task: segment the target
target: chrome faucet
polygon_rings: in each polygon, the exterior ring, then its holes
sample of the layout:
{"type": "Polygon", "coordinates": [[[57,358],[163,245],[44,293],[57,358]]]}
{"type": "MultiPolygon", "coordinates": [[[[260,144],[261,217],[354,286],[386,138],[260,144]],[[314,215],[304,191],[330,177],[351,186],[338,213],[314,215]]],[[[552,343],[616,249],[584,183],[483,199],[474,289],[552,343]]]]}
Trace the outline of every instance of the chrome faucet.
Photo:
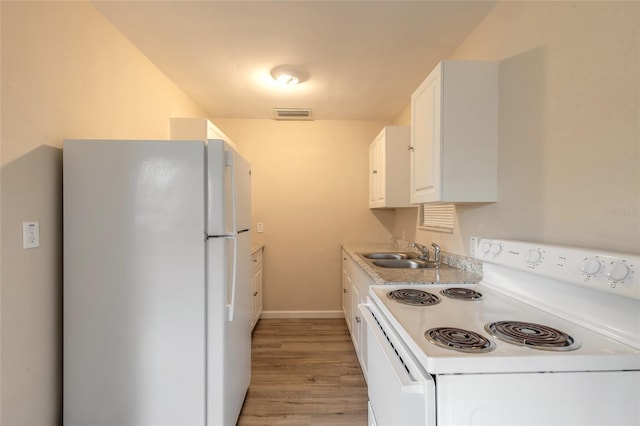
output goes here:
{"type": "Polygon", "coordinates": [[[419,252],[420,254],[419,258],[428,261],[429,259],[429,251],[428,247],[416,242],[413,242],[411,245],[412,248],[416,248],[419,252]]]}
{"type": "Polygon", "coordinates": [[[438,267],[439,267],[441,262],[441,258],[440,253],[441,250],[439,245],[435,243],[432,243],[431,246],[434,247],[434,262],[437,268],[438,267]]]}

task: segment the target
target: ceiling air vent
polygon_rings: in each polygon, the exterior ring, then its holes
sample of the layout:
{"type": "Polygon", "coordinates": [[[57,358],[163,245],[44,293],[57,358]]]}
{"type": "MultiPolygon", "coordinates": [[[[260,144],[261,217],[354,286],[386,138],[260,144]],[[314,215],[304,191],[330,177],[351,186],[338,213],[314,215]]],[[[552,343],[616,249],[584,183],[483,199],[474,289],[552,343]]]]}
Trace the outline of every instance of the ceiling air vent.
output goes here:
{"type": "Polygon", "coordinates": [[[305,108],[274,108],[276,120],[311,120],[311,109],[305,108]]]}

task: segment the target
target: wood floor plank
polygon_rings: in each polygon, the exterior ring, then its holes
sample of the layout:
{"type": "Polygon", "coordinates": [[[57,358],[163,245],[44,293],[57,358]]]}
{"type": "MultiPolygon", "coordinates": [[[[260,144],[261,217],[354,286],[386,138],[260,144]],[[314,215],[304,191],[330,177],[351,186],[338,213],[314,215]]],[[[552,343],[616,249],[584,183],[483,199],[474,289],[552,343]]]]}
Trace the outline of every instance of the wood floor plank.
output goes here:
{"type": "Polygon", "coordinates": [[[261,319],[255,328],[252,345],[252,381],[238,422],[239,426],[263,426],[296,425],[367,426],[367,389],[344,319],[261,319]]]}

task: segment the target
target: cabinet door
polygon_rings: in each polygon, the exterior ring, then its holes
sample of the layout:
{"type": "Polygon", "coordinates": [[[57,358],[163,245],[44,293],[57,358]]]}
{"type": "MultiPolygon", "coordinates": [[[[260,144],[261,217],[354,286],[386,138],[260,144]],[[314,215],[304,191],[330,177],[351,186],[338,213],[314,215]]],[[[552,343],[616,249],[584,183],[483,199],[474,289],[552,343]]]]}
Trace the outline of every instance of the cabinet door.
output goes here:
{"type": "Polygon", "coordinates": [[[369,145],[369,207],[375,207],[377,202],[378,194],[379,181],[377,177],[378,172],[377,168],[378,164],[377,145],[376,141],[375,141],[369,145]]]}
{"type": "Polygon", "coordinates": [[[256,287],[258,292],[257,297],[257,318],[258,320],[261,315],[263,302],[263,295],[262,297],[263,289],[263,275],[262,264],[257,275],[256,282],[256,287]]]}
{"type": "Polygon", "coordinates": [[[351,333],[351,294],[352,280],[350,275],[346,268],[345,262],[343,260],[343,267],[342,288],[343,294],[342,303],[343,311],[346,323],[349,330],[351,333]]]}
{"type": "Polygon", "coordinates": [[[253,319],[252,326],[255,326],[259,319],[261,315],[262,307],[262,269],[261,264],[254,273],[252,277],[253,304],[253,319]]]}
{"type": "Polygon", "coordinates": [[[385,155],[386,147],[385,138],[386,136],[384,130],[378,137],[375,142],[376,150],[375,154],[376,154],[377,171],[376,176],[377,185],[376,198],[376,205],[381,206],[385,206],[386,178],[386,160],[385,155]]]}
{"type": "Polygon", "coordinates": [[[252,295],[252,315],[251,328],[253,329],[255,326],[257,321],[256,318],[256,277],[252,270],[252,274],[250,280],[250,284],[252,295]]]}
{"type": "Polygon", "coordinates": [[[385,131],[383,130],[369,146],[369,166],[370,171],[369,194],[369,207],[384,207],[385,205],[386,168],[385,160],[385,131]]]}
{"type": "Polygon", "coordinates": [[[358,306],[360,302],[360,293],[357,287],[357,283],[355,278],[352,283],[351,292],[351,323],[352,329],[351,333],[352,339],[354,346],[355,351],[359,359],[361,358],[360,339],[362,332],[362,324],[359,310],[358,306]]]}
{"type": "Polygon", "coordinates": [[[442,64],[439,64],[419,87],[412,96],[411,157],[411,203],[416,204],[439,200],[441,199],[441,126],[442,92],[442,64]]]}
{"type": "MultiPolygon", "coordinates": [[[[358,354],[363,375],[366,382],[368,379],[368,370],[367,347],[367,341],[366,322],[362,321],[361,317],[359,317],[359,330],[360,334],[359,339],[360,350],[358,354]]],[[[367,293],[365,290],[359,297],[359,304],[367,304],[367,293]]],[[[373,283],[367,282],[365,283],[367,286],[373,283]]],[[[360,316],[360,311],[358,307],[355,308],[358,310],[360,316]]]]}
{"type": "Polygon", "coordinates": [[[251,327],[254,328],[260,318],[262,310],[262,248],[251,254],[251,281],[252,303],[252,320],[251,327]]]}

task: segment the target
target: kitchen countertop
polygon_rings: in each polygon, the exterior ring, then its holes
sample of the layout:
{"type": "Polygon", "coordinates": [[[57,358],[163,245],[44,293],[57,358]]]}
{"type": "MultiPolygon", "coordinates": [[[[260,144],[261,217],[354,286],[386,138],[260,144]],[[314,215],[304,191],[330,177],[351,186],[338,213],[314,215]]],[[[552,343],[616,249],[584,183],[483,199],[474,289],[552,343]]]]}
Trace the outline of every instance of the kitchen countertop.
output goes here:
{"type": "Polygon", "coordinates": [[[380,252],[411,252],[411,249],[399,249],[388,243],[361,244],[355,243],[343,243],[342,247],[351,258],[373,279],[376,284],[428,284],[451,283],[469,284],[478,282],[482,279],[480,262],[473,259],[442,253],[443,264],[437,269],[384,268],[373,265],[360,255],[361,253],[380,252]],[[454,263],[463,267],[455,267],[443,262],[454,263]]]}

